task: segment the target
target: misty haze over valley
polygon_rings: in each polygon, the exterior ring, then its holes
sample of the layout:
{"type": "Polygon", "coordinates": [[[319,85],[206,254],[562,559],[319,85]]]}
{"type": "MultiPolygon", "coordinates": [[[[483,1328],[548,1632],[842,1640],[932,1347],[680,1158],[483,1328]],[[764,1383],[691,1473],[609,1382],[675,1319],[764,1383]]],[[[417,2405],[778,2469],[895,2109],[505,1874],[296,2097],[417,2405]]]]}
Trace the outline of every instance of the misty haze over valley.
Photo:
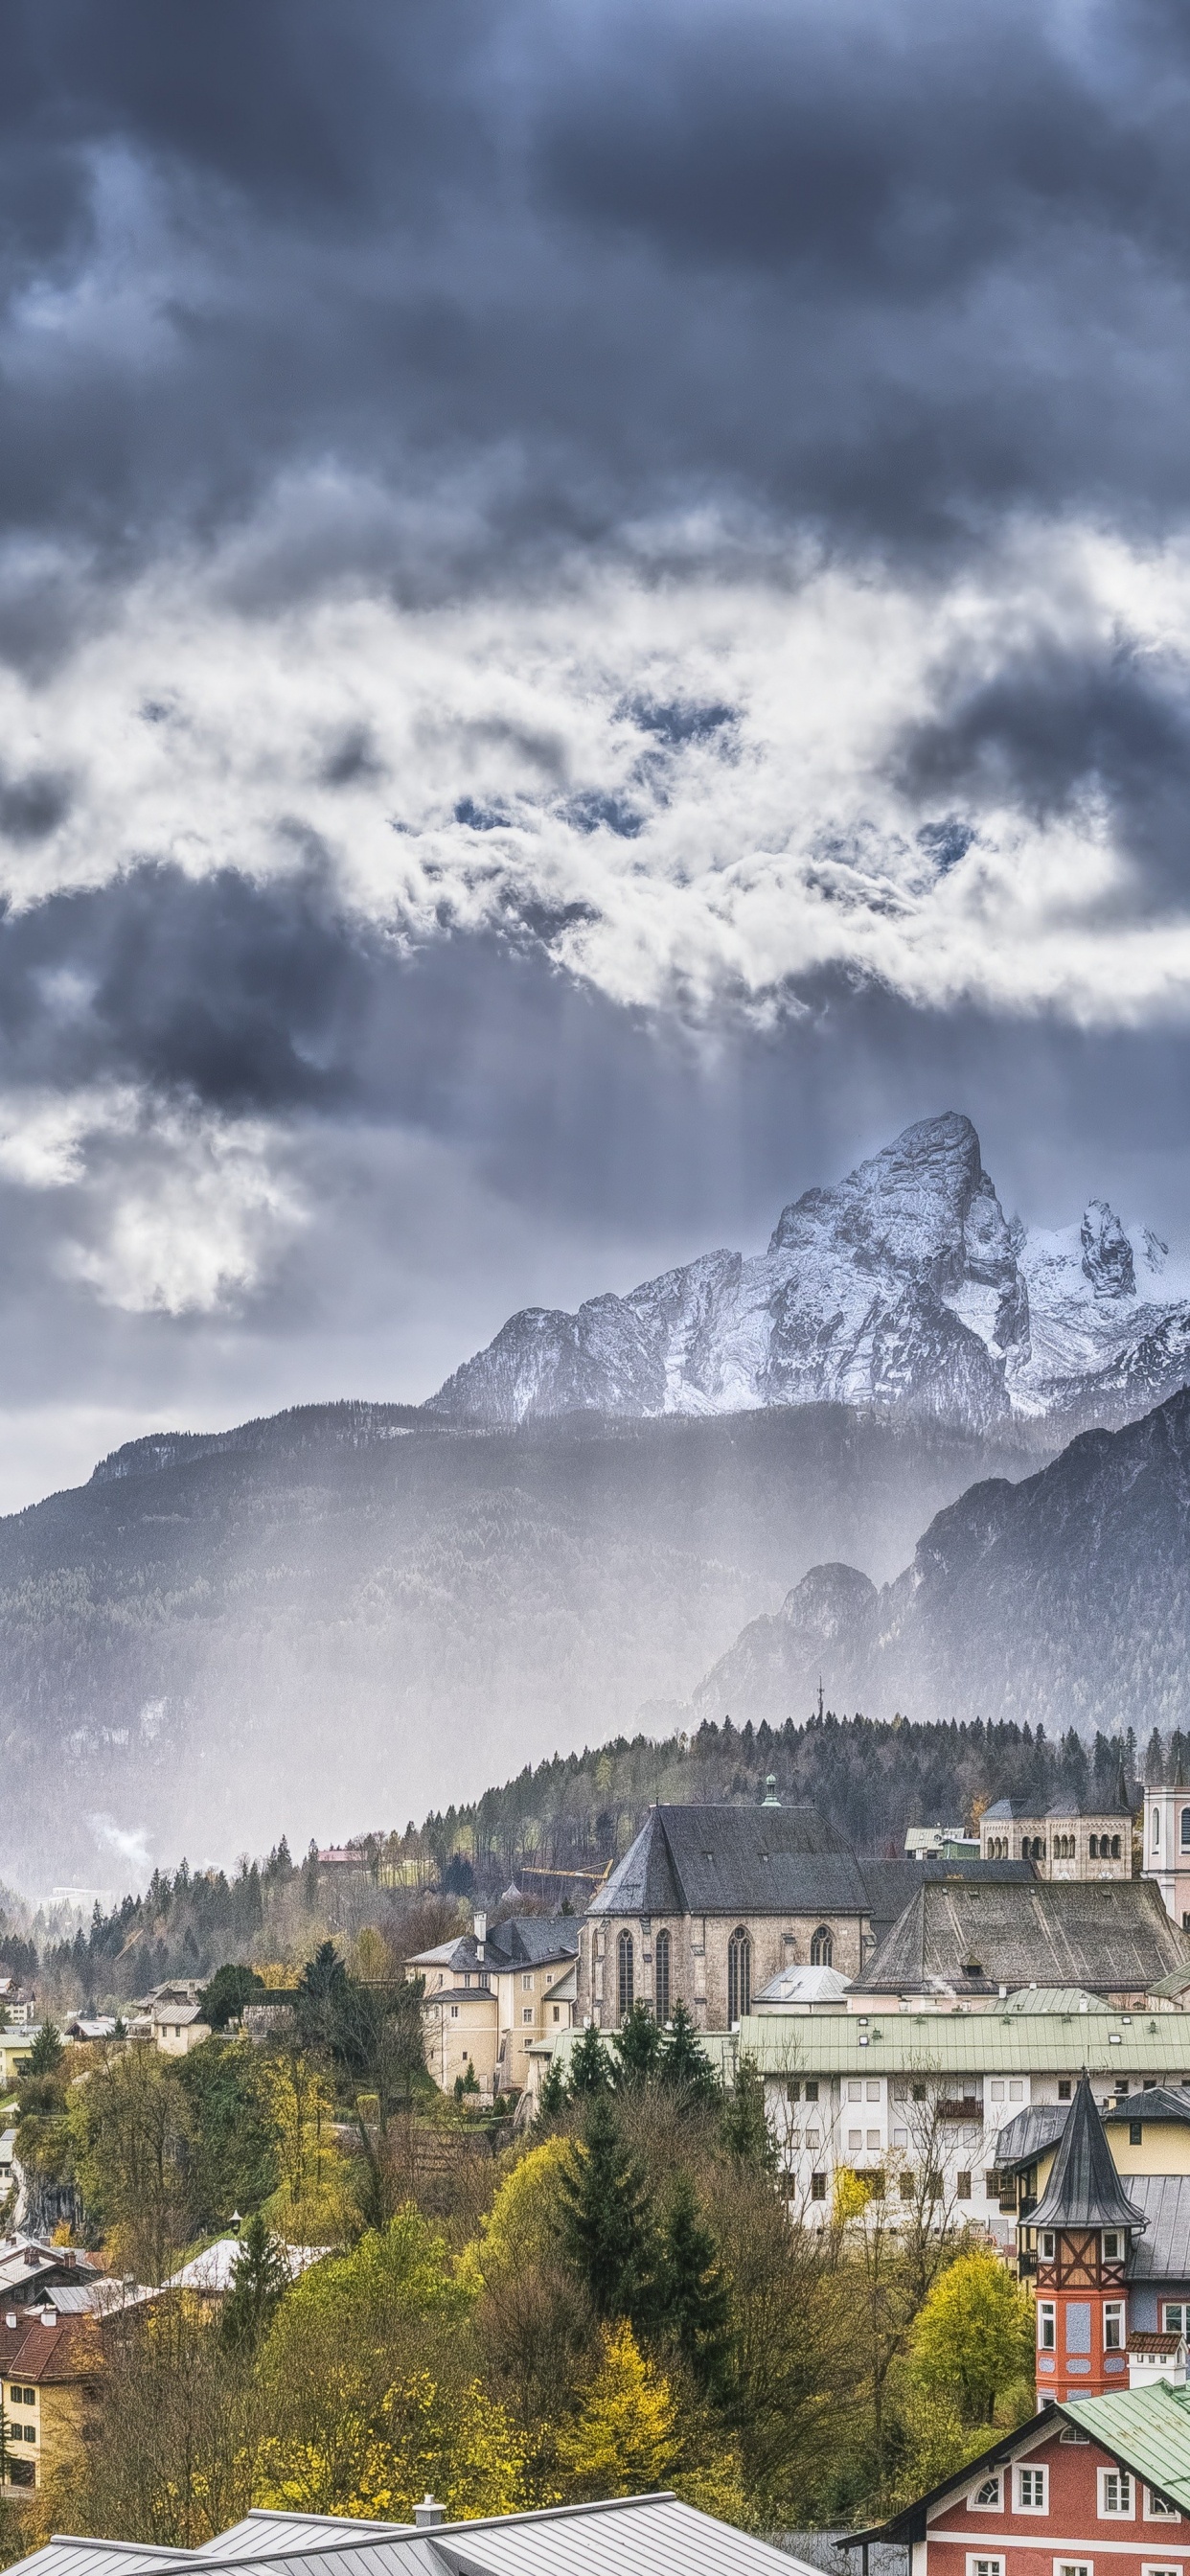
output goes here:
{"type": "Polygon", "coordinates": [[[1190,1397],[1179,1394],[1190,1307],[1161,1293],[1165,1250],[1151,1233],[1137,1247],[1102,1203],[1064,1234],[1032,1235],[1005,1219],[969,1121],[949,1114],[911,1129],[868,1165],[786,1210],[761,1262],[720,1254],[637,1293],[565,1315],[520,1315],[425,1408],[353,1403],[300,1409],[217,1435],[153,1436],[111,1454],[88,1482],[0,1524],[5,1787],[0,1870],[26,1879],[134,1871],[159,1852],[225,1860],[286,1830],[295,1847],[472,1795],[525,1762],[636,1730],[667,1734],[704,1716],[804,1720],[822,1681],[831,1704],[871,1715],[1112,1728],[1130,1690],[1161,1727],[1178,1725],[1188,1621],[1186,1500],[1190,1397]],[[68,1769],[74,1793],[65,1819],[51,1786],[68,1769]]]}

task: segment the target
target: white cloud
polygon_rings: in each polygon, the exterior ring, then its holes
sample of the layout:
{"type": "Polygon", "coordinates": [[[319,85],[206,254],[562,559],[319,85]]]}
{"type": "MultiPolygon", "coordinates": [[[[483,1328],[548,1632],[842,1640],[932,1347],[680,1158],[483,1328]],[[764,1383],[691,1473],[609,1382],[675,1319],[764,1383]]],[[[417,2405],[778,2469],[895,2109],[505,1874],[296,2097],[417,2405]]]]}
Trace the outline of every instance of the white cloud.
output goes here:
{"type": "MultiPolygon", "coordinates": [[[[877,980],[915,1003],[1049,1010],[1102,1026],[1183,1012],[1190,997],[1190,915],[1153,919],[1132,900],[1130,868],[1099,805],[1049,821],[983,793],[968,855],[941,873],[915,837],[939,806],[896,783],[905,729],[937,717],[957,676],[990,681],[1025,649],[1103,653],[1121,645],[1182,683],[1190,657],[1190,549],[1174,543],[1146,552],[1086,529],[1018,527],[972,573],[901,584],[886,570],[735,555],[723,537],[714,571],[706,529],[635,533],[632,560],[574,569],[547,593],[412,610],[357,585],[289,607],[248,607],[240,596],[263,539],[257,525],[209,561],[154,572],[43,681],[0,675],[0,727],[10,777],[68,776],[74,801],[53,834],[6,848],[0,864],[10,900],[27,905],[53,886],[98,883],[144,858],[168,858],[197,875],[226,864],[274,878],[312,847],[324,852],[346,902],[405,941],[546,918],[557,956],[619,1002],[707,1015],[726,1003],[763,1013],[790,982],[824,967],[877,980]],[[640,709],[729,706],[733,724],[674,744],[640,721],[640,709]]],[[[240,1242],[270,1210],[243,1157],[211,1149],[223,1180],[189,1175],[181,1194],[201,1214],[181,1270],[192,1269],[200,1304],[238,1270],[240,1242]],[[204,1252],[207,1189],[227,1206],[228,1239],[204,1252]]],[[[157,1192],[128,1216],[118,1252],[86,1271],[122,1302],[180,1293],[161,1236],[188,1227],[157,1192]]],[[[347,506],[324,475],[310,508],[347,506]]]]}
{"type": "Polygon", "coordinates": [[[61,1276],[89,1285],[105,1303],[132,1313],[210,1313],[250,1292],[307,1217],[300,1190],[279,1167],[286,1151],[283,1133],[261,1120],[223,1118],[210,1111],[164,1104],[124,1084],[54,1095],[10,1093],[0,1099],[0,1179],[32,1191],[71,1190],[71,1230],[58,1243],[56,1266],[61,1276]]]}
{"type": "Polygon", "coordinates": [[[91,1286],[105,1303],[133,1313],[209,1314],[249,1292],[306,1217],[296,1189],[274,1167],[281,1140],[261,1122],[226,1122],[209,1115],[170,1112],[158,1113],[130,1174],[106,1182],[101,1220],[92,1239],[67,1241],[58,1254],[62,1272],[91,1286]]]}

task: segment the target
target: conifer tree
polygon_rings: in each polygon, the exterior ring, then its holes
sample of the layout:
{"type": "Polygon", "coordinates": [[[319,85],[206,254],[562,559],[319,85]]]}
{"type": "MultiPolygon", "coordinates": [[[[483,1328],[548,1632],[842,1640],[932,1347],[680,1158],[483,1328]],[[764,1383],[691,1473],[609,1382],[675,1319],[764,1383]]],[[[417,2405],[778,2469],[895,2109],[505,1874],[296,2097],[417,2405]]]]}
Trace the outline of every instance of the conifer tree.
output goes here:
{"type": "Polygon", "coordinates": [[[709,2397],[726,2395],[731,2353],[728,2292],[718,2261],[715,2240],[702,2220],[690,2178],[683,2174],[678,2177],[667,2211],[659,2263],[657,2312],[659,2325],[676,2347],[697,2382],[709,2397]]]}
{"type": "Polygon", "coordinates": [[[592,2097],[608,2091],[611,2079],[609,2064],[599,2031],[589,2023],[573,2053],[570,2062],[570,2084],[572,2093],[578,2097],[592,2097]]]}
{"type": "Polygon", "coordinates": [[[617,2091],[637,2089],[658,2073],[663,2054],[663,2037],[647,2004],[637,1999],[614,2038],[615,2057],[612,2067],[612,2084],[617,2091]]]}
{"type": "Polygon", "coordinates": [[[745,2053],[737,2062],[734,2086],[726,2101],[720,2123],[720,2134],[723,2145],[734,2159],[772,2173],[776,2170],[777,2150],[766,2117],[763,2080],[753,2057],[745,2053]]]}
{"type": "Polygon", "coordinates": [[[563,2116],[569,2097],[569,2088],[555,2057],[551,2059],[548,2069],[540,2087],[538,2097],[537,2120],[542,2125],[550,2124],[563,2116]]]}
{"type": "Polygon", "coordinates": [[[690,2104],[718,2104],[722,2094],[720,2081],[697,2037],[687,2007],[679,2000],[675,2005],[663,2042],[658,2070],[659,2076],[666,2089],[683,2095],[690,2104]]]}
{"type": "Polygon", "coordinates": [[[227,2350],[255,2350],[291,2282],[285,2251],[258,2212],[247,2221],[233,2271],[231,2285],[224,2303],[220,2326],[221,2340],[227,2350]]]}
{"type": "Polygon", "coordinates": [[[652,2315],[656,2293],[656,2226],[647,2179],[621,2138],[613,2106],[606,2096],[600,2093],[591,2100],[584,2137],[574,2145],[560,2175],[563,2251],[588,2289],[595,2311],[602,2318],[630,2317],[635,2323],[652,2315]]]}

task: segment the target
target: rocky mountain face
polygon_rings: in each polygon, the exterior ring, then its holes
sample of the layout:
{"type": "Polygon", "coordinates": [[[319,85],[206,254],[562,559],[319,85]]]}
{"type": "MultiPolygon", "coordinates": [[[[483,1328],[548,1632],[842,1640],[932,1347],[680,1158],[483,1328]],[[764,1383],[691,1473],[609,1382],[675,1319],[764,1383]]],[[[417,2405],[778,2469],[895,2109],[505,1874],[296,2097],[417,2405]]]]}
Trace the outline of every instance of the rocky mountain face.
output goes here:
{"type": "Polygon", "coordinates": [[[817,1565],[788,1595],[779,1613],[751,1622],[693,1695],[696,1715],[778,1720],[802,1708],[821,1678],[830,1704],[887,1719],[899,1710],[919,1720],[983,1717],[1088,1733],[1132,1724],[1143,1740],[1152,1727],[1185,1726],[1190,1655],[1190,1389],[1183,1390],[1122,1430],[1084,1432],[1041,1472],[1014,1484],[998,1478],[978,1484],[931,1522],[904,1573],[880,1589],[848,1563],[817,1565]]]}
{"type": "Polygon", "coordinates": [[[1190,1305],[1160,1294],[1167,1247],[1147,1228],[1135,1244],[1105,1202],[1092,1202],[1076,1228],[1048,1234],[1006,1219],[970,1120],[950,1113],[912,1127],[833,1188],[813,1188],[784,1209],[763,1255],[716,1251],[621,1296],[601,1295],[571,1314],[532,1308],[510,1318],[490,1345],[448,1379],[428,1409],[449,1419],[504,1424],[586,1410],[620,1416],[730,1413],[763,1407],[834,1401],[984,1430],[1017,1416],[1071,1430],[1084,1420],[1117,1422],[1181,1384],[1190,1366],[1190,1305]]]}

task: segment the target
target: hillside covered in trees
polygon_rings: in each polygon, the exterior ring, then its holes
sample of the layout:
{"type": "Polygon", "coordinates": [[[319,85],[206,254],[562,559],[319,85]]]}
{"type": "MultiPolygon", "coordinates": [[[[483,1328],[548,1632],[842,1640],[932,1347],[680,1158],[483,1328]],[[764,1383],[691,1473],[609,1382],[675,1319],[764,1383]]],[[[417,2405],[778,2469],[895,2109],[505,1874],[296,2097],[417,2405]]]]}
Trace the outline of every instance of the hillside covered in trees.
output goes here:
{"type": "Polygon", "coordinates": [[[772,1777],[782,1801],[808,1803],[866,1853],[894,1854],[911,1822],[964,1821],[999,1796],[1044,1808],[1060,1793],[1115,1797],[1122,1770],[1130,1798],[1139,1805],[1141,1785],[1190,1763],[1190,1735],[1152,1733],[1140,1747],[1132,1727],[1084,1745],[1072,1730],[1056,1739],[1024,1725],[882,1723],[821,1709],[804,1725],[736,1727],[730,1718],[655,1742],[641,1735],[530,1767],[468,1806],[448,1809],[402,1831],[360,1832],[354,1863],[320,1863],[316,1847],[295,1863],[283,1839],[264,1862],[244,1861],[237,1872],[157,1871],[143,1893],[130,1895],[69,1939],[47,1937],[15,1904],[0,1907],[0,1961],[28,1976],[40,1949],[40,1974],[70,2000],[131,1997],[169,1975],[205,1976],[231,1957],[280,1962],[303,1955],[314,1936],[380,1927],[396,1954],[448,1929],[448,1903],[480,1896],[490,1908],[584,1906],[587,1888],[629,1844],[652,1801],[755,1803],[772,1777]]]}

